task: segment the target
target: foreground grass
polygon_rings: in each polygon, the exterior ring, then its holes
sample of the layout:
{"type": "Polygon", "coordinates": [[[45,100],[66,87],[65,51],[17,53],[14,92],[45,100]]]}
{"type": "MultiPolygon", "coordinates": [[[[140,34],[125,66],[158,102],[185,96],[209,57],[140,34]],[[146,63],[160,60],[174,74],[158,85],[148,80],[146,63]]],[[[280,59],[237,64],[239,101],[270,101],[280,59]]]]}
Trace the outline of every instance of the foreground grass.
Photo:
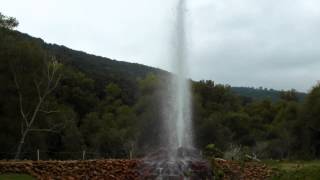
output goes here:
{"type": "Polygon", "coordinates": [[[20,174],[2,174],[4,175],[0,175],[0,180],[34,180],[36,179],[28,175],[20,174]]]}
{"type": "Polygon", "coordinates": [[[274,169],[275,175],[270,179],[275,180],[319,180],[320,178],[320,161],[268,161],[264,162],[270,167],[274,169]]]}

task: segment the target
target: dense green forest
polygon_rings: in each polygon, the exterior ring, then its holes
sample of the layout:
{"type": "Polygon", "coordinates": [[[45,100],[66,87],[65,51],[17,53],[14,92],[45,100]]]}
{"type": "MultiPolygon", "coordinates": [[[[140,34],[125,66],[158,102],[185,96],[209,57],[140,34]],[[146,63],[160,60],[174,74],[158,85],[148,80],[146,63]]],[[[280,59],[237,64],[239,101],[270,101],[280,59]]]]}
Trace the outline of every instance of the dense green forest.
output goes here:
{"type": "MultiPolygon", "coordinates": [[[[81,151],[86,150],[91,157],[120,158],[128,157],[130,153],[136,157],[143,156],[155,149],[162,143],[160,130],[161,122],[161,98],[166,92],[167,77],[172,75],[162,70],[141,65],[117,61],[80,52],[61,46],[46,43],[42,40],[13,30],[18,24],[16,20],[0,14],[0,92],[1,96],[0,101],[0,159],[23,158],[34,158],[36,150],[40,148],[42,158],[53,159],[81,159],[81,151]]],[[[263,96],[264,90],[254,89],[258,96],[250,96],[251,91],[235,89],[227,85],[222,85],[210,81],[192,81],[193,121],[195,129],[195,141],[199,149],[204,149],[213,143],[215,148],[226,156],[238,149],[254,154],[261,158],[291,158],[300,159],[320,157],[320,84],[316,84],[306,95],[299,93],[294,90],[277,92],[273,97],[263,96]]]]}

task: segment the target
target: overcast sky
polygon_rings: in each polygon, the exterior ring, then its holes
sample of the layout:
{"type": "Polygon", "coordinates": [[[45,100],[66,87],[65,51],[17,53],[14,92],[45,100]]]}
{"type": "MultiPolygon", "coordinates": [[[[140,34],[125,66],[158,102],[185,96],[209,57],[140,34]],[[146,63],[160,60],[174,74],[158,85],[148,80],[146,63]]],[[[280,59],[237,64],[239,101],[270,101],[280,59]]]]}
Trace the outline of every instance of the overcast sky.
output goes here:
{"type": "MultiPolygon", "coordinates": [[[[188,0],[187,22],[189,57],[189,69],[191,78],[196,80],[205,79],[211,79],[219,83],[229,84],[233,86],[250,86],[280,89],[289,89],[293,88],[303,91],[308,91],[320,78],[320,0],[188,0]]],[[[18,30],[43,39],[47,42],[59,44],[78,50],[119,60],[138,63],[170,70],[170,39],[175,20],[174,16],[176,0],[0,0],[0,10],[3,14],[16,17],[20,22],[18,30]]]]}

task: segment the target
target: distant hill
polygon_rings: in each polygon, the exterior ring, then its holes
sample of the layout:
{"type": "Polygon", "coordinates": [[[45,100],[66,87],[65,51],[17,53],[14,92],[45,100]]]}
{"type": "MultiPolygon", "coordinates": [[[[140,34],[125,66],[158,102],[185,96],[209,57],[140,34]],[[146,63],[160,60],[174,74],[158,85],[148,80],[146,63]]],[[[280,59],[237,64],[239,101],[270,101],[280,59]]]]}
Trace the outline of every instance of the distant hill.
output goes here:
{"type": "Polygon", "coordinates": [[[137,86],[137,80],[145,77],[148,73],[167,75],[168,72],[160,69],[140,64],[114,60],[109,58],[98,56],[75,50],[69,48],[61,45],[47,43],[40,38],[36,38],[24,33],[17,31],[8,30],[0,27],[0,33],[2,36],[13,37],[15,38],[16,42],[27,42],[30,44],[35,44],[46,51],[48,54],[53,55],[64,64],[68,66],[72,67],[84,73],[89,77],[95,80],[95,90],[97,91],[98,95],[103,94],[105,85],[111,83],[115,83],[119,85],[128,95],[134,97],[136,92],[137,86]]]}
{"type": "Polygon", "coordinates": [[[152,72],[153,73],[164,73],[165,71],[155,68],[148,66],[135,63],[123,62],[125,61],[119,61],[103,57],[89,54],[85,53],[85,52],[73,50],[64,46],[60,46],[55,44],[44,44],[46,49],[57,57],[64,60],[68,64],[72,65],[78,68],[83,71],[96,76],[100,76],[104,77],[109,76],[115,77],[116,76],[124,76],[124,75],[128,77],[135,78],[143,77],[147,74],[152,72]]]}
{"type": "MultiPolygon", "coordinates": [[[[104,89],[100,86],[102,86],[109,82],[115,82],[123,86],[127,86],[123,89],[129,89],[136,88],[135,83],[137,79],[145,77],[148,73],[161,74],[169,74],[168,72],[160,69],[140,64],[114,60],[109,58],[94,55],[90,54],[84,52],[71,49],[67,47],[55,44],[50,44],[39,38],[36,38],[24,33],[17,31],[9,31],[1,28],[2,33],[7,33],[15,36],[17,39],[26,40],[37,44],[47,51],[51,54],[62,60],[64,64],[74,67],[88,75],[92,78],[96,80],[98,89],[104,89]]],[[[257,88],[245,87],[232,87],[231,91],[240,96],[247,97],[257,100],[269,99],[273,101],[279,100],[281,91],[270,89],[257,88]]],[[[302,100],[306,95],[305,93],[298,93],[299,100],[302,100]]]]}
{"type": "MultiPolygon", "coordinates": [[[[251,98],[255,100],[261,100],[268,99],[272,101],[278,101],[280,98],[281,91],[272,89],[259,88],[245,87],[232,87],[231,90],[236,94],[240,96],[247,97],[251,98]]],[[[306,94],[306,93],[297,92],[297,95],[299,100],[303,100],[305,98],[306,94]]]]}
{"type": "Polygon", "coordinates": [[[142,77],[151,72],[154,73],[164,73],[165,71],[160,69],[140,64],[114,60],[109,58],[98,56],[75,50],[69,48],[61,45],[46,43],[43,39],[33,37],[27,34],[16,31],[7,31],[7,33],[15,33],[15,35],[21,39],[27,39],[31,41],[35,42],[47,50],[50,54],[55,55],[59,59],[63,59],[64,63],[76,67],[85,72],[97,76],[122,76],[124,75],[132,77],[130,78],[142,77]]]}

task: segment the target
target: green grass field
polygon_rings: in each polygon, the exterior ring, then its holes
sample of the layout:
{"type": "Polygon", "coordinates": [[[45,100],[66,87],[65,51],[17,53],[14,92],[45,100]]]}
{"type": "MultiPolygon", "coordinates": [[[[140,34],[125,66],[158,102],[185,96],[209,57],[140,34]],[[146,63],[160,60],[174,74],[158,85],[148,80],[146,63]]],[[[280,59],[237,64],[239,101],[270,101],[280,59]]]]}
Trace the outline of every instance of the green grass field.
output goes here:
{"type": "Polygon", "coordinates": [[[0,180],[34,180],[36,179],[28,175],[20,174],[3,174],[5,175],[0,175],[0,180]]]}
{"type": "Polygon", "coordinates": [[[276,174],[270,179],[273,180],[319,180],[320,178],[320,161],[267,161],[265,162],[269,167],[273,168],[273,169],[276,174]]]}

